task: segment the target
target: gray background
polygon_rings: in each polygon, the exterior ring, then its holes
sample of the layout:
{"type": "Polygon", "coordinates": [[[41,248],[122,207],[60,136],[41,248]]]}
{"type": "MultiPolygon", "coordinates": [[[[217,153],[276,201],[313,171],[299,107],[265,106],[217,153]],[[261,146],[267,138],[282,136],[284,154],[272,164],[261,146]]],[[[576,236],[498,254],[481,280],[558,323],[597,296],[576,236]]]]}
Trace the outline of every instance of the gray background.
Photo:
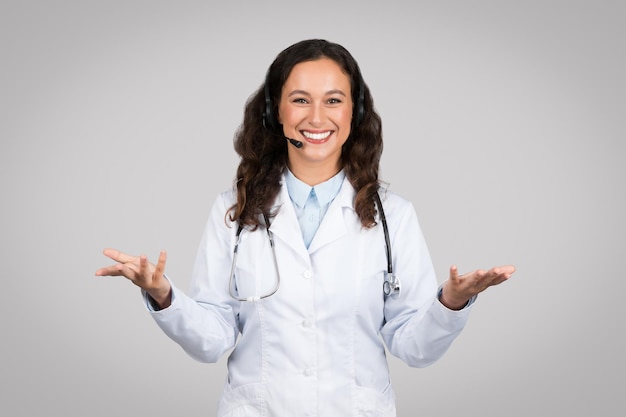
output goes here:
{"type": "Polygon", "coordinates": [[[154,258],[163,247],[169,251],[168,273],[185,290],[201,231],[216,193],[231,185],[237,162],[231,141],[247,98],[262,82],[267,66],[281,49],[303,38],[320,37],[344,44],[358,60],[383,120],[385,146],[381,173],[392,189],[415,203],[441,282],[446,278],[449,264],[456,263],[462,271],[513,262],[519,270],[512,280],[481,295],[463,334],[440,362],[426,369],[412,369],[390,358],[400,416],[623,415],[624,340],[623,335],[624,173],[625,48],[624,1],[293,1],[216,3],[195,1],[0,1],[0,164],[2,268],[0,414],[8,416],[70,415],[123,416],[213,415],[225,375],[225,361],[210,365],[196,363],[158,330],[142,305],[138,289],[122,279],[94,277],[94,270],[108,263],[100,251],[108,245],[154,258]]]}

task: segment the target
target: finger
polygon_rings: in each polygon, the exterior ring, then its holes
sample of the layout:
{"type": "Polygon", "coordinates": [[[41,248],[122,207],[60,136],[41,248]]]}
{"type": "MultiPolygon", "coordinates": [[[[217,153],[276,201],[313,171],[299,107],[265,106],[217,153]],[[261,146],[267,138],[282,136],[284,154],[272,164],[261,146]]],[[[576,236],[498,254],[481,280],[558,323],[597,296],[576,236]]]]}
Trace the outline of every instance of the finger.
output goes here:
{"type": "Polygon", "coordinates": [[[131,280],[135,279],[135,271],[128,267],[123,264],[118,264],[110,266],[101,268],[96,271],[95,276],[123,276],[131,280]]]}
{"type": "Polygon", "coordinates": [[[479,269],[462,275],[467,282],[472,282],[475,284],[483,280],[487,274],[487,272],[479,269]]]}
{"type": "Polygon", "coordinates": [[[507,268],[500,267],[496,267],[487,272],[481,281],[479,285],[483,286],[485,289],[491,286],[498,285],[505,281],[509,279],[511,275],[511,269],[507,268]]]}
{"type": "Polygon", "coordinates": [[[497,274],[509,274],[509,275],[513,274],[516,270],[515,266],[511,265],[505,265],[501,266],[495,267],[490,270],[490,272],[493,272],[497,274]]]}
{"type": "Polygon", "coordinates": [[[136,283],[140,280],[141,276],[138,267],[133,264],[118,264],[117,267],[119,270],[120,274],[132,282],[136,283]]]}
{"type": "Polygon", "coordinates": [[[167,258],[166,250],[162,250],[159,255],[155,271],[155,278],[159,279],[163,277],[167,258]]]}
{"type": "Polygon", "coordinates": [[[498,284],[503,282],[509,279],[515,271],[515,270],[514,266],[509,269],[500,269],[500,273],[496,279],[497,283],[498,284]]]}
{"type": "Polygon", "coordinates": [[[508,279],[515,271],[515,267],[512,265],[504,265],[506,266],[495,267],[490,270],[487,275],[489,275],[493,283],[495,283],[491,285],[496,285],[508,279]]]}
{"type": "Polygon", "coordinates": [[[139,258],[139,267],[138,274],[145,279],[149,279],[152,277],[151,276],[148,265],[148,260],[146,256],[142,254],[139,258]]]}
{"type": "Polygon", "coordinates": [[[136,260],[137,258],[136,256],[132,256],[122,252],[116,249],[111,248],[107,248],[103,250],[103,254],[108,257],[117,262],[122,263],[132,262],[136,260]]]}
{"type": "Polygon", "coordinates": [[[96,276],[118,276],[122,275],[117,265],[107,267],[99,268],[95,273],[96,276]]]}
{"type": "Polygon", "coordinates": [[[483,290],[488,288],[494,286],[498,285],[507,280],[507,277],[506,277],[502,275],[499,275],[487,281],[484,281],[482,284],[483,290]]]}
{"type": "Polygon", "coordinates": [[[504,265],[506,266],[501,266],[500,269],[502,273],[507,274],[510,276],[516,271],[516,267],[513,265],[504,265]]]}
{"type": "Polygon", "coordinates": [[[459,282],[459,278],[458,269],[456,265],[451,265],[449,271],[449,280],[454,283],[458,283],[459,282]]]}

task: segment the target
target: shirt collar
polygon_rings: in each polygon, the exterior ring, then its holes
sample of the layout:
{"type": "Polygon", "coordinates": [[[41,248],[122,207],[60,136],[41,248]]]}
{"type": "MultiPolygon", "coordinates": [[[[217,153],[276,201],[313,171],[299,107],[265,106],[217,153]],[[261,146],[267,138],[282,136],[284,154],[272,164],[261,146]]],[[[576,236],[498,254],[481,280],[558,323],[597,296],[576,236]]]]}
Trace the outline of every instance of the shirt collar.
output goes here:
{"type": "Polygon", "coordinates": [[[291,199],[297,206],[304,207],[312,188],[315,188],[315,192],[320,206],[323,206],[331,202],[338,194],[345,178],[345,172],[342,170],[328,180],[313,187],[312,187],[295,177],[291,171],[288,168],[286,171],[285,180],[288,192],[291,199]]]}

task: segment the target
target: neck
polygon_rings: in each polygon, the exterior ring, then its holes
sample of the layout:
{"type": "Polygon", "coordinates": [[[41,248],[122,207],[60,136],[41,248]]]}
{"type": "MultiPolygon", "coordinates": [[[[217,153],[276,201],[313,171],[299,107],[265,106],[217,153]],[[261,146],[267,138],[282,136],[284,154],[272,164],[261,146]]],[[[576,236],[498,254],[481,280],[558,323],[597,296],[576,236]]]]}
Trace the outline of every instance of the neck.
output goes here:
{"type": "Polygon", "coordinates": [[[313,187],[328,180],[337,174],[342,168],[336,164],[329,166],[303,166],[300,164],[296,165],[289,163],[288,166],[293,175],[301,181],[313,187]]]}

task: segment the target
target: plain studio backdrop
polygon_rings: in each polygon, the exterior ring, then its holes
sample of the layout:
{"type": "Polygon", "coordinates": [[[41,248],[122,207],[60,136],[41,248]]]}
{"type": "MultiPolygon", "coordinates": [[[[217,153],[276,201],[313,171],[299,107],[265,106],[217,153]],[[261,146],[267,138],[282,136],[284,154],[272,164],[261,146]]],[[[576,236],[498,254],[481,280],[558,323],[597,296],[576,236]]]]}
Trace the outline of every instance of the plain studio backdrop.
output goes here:
{"type": "Polygon", "coordinates": [[[201,231],[217,193],[231,186],[238,160],[231,143],[247,99],[262,83],[268,65],[283,48],[304,38],[324,38],[345,45],[358,60],[383,120],[385,146],[380,173],[391,189],[414,202],[441,283],[453,263],[463,271],[513,262],[518,270],[513,279],[480,295],[466,328],[441,361],[425,369],[413,369],[390,357],[399,416],[507,416],[530,415],[623,416],[626,412],[621,395],[624,360],[624,258],[626,74],[624,3],[617,1],[282,1],[278,2],[124,1],[3,1],[0,5],[0,167],[2,268],[0,414],[6,416],[76,415],[87,416],[213,416],[225,377],[225,358],[216,364],[197,364],[159,330],[146,311],[137,288],[122,278],[94,277],[95,269],[108,264],[101,250],[108,246],[155,259],[160,249],[168,250],[168,275],[186,292],[201,231]]]}

